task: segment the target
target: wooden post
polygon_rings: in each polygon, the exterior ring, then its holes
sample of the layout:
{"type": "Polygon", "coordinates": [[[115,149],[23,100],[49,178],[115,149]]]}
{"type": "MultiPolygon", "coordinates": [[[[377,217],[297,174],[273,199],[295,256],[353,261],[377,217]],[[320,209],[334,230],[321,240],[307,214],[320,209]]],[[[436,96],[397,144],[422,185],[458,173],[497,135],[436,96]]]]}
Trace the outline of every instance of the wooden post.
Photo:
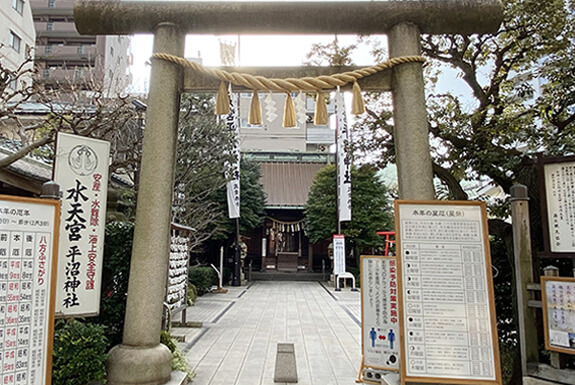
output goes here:
{"type": "Polygon", "coordinates": [[[533,282],[533,272],[530,231],[528,198],[526,186],[517,184],[511,188],[511,205],[513,236],[515,278],[517,301],[517,311],[520,347],[522,375],[527,377],[527,364],[530,362],[538,362],[537,331],[535,310],[528,306],[530,295],[527,289],[527,285],[533,282]]]}

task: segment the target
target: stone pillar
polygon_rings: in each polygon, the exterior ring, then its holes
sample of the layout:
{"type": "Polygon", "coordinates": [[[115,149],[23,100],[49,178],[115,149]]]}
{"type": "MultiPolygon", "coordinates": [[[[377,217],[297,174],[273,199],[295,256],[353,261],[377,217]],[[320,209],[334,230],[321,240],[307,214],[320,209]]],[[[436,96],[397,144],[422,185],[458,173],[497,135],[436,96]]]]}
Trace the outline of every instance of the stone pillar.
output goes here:
{"type": "Polygon", "coordinates": [[[537,330],[535,309],[529,308],[528,304],[530,299],[530,295],[527,289],[527,285],[533,283],[533,265],[531,247],[529,212],[527,188],[523,185],[517,184],[511,188],[511,205],[513,237],[514,260],[516,292],[517,296],[517,312],[522,370],[523,377],[528,376],[527,367],[529,362],[538,362],[537,330]]]}
{"type": "MultiPolygon", "coordinates": [[[[430,153],[428,124],[424,90],[424,84],[422,63],[409,63],[395,66],[392,71],[392,89],[394,113],[394,134],[399,192],[400,199],[421,199],[430,200],[435,199],[431,158],[430,153]]],[[[404,22],[391,27],[388,36],[390,58],[404,56],[421,55],[420,31],[416,25],[404,22]]]]}
{"type": "MultiPolygon", "coordinates": [[[[138,199],[125,322],[122,344],[112,348],[108,361],[108,383],[112,385],[125,385],[129,384],[150,385],[164,384],[171,379],[171,354],[167,347],[160,344],[161,323],[167,276],[170,238],[170,227],[178,119],[182,73],[181,67],[158,59],[152,65],[148,106],[144,139],[138,199]]],[[[185,35],[173,24],[163,23],[156,26],[153,53],[162,52],[178,56],[184,55],[185,35]]]]}

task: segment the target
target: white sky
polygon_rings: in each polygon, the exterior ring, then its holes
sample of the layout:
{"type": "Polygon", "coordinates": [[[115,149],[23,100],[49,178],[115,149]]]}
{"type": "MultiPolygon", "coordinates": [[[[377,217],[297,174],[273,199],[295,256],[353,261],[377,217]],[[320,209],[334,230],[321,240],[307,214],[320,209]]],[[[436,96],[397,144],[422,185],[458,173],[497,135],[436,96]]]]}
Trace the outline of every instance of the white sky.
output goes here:
{"type": "MultiPolygon", "coordinates": [[[[333,41],[335,35],[299,35],[281,36],[243,35],[239,37],[235,35],[188,35],[186,41],[185,57],[190,58],[201,56],[203,65],[210,66],[221,66],[219,41],[233,43],[239,48],[239,56],[236,48],[236,60],[239,66],[300,66],[306,60],[305,56],[311,50],[312,44],[317,43],[327,44],[333,41]]],[[[137,35],[132,38],[133,65],[131,69],[133,77],[133,86],[131,91],[137,93],[147,93],[150,67],[147,63],[152,54],[153,35],[137,35]]],[[[368,49],[364,47],[357,50],[354,55],[354,64],[364,66],[376,64],[368,49]]],[[[338,41],[342,46],[351,44],[355,42],[356,37],[352,35],[337,35],[338,41]]],[[[385,41],[385,35],[379,38],[385,41]]]]}

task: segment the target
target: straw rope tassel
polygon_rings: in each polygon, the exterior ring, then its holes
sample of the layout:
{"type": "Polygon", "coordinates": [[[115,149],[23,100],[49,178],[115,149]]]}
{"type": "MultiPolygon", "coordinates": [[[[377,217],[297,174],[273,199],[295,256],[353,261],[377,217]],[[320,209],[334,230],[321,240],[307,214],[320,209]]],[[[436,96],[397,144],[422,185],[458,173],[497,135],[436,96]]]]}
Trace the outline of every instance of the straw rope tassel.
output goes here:
{"type": "Polygon", "coordinates": [[[316,98],[316,102],[314,116],[314,125],[327,125],[329,122],[326,103],[325,98],[323,93],[317,91],[316,98]]]}
{"type": "Polygon", "coordinates": [[[297,126],[296,120],[296,116],[294,103],[290,93],[287,93],[287,96],[285,104],[284,111],[283,123],[282,125],[284,128],[295,127],[297,126]]]}
{"type": "Polygon", "coordinates": [[[356,115],[360,115],[364,113],[365,111],[364,103],[362,97],[361,93],[361,89],[356,80],[353,85],[352,91],[353,93],[352,110],[352,114],[356,115]]]}
{"type": "Polygon", "coordinates": [[[220,84],[219,89],[217,94],[216,105],[216,115],[226,115],[230,113],[229,100],[228,90],[223,80],[220,84]]]}
{"type": "Polygon", "coordinates": [[[257,91],[254,91],[252,97],[248,118],[248,123],[254,125],[261,125],[262,123],[262,115],[260,102],[259,97],[257,91]]]}

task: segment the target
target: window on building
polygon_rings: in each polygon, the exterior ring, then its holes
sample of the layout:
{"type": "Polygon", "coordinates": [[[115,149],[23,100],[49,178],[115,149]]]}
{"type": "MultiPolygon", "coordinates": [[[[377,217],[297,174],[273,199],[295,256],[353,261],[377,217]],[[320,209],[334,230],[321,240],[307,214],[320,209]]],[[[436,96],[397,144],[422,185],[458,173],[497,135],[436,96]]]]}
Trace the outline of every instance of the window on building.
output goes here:
{"type": "Polygon", "coordinates": [[[52,45],[46,45],[45,48],[45,53],[48,54],[52,53],[52,45]]]}
{"type": "Polygon", "coordinates": [[[10,32],[10,47],[14,49],[16,52],[20,53],[21,39],[18,35],[11,31],[10,32]]]}
{"type": "Polygon", "coordinates": [[[49,31],[53,31],[54,27],[54,22],[52,21],[48,21],[46,25],[46,30],[49,31]]]}
{"type": "Polygon", "coordinates": [[[23,14],[23,10],[24,0],[12,0],[12,7],[21,15],[23,14]]]}
{"type": "Polygon", "coordinates": [[[85,52],[84,46],[82,45],[80,46],[78,46],[77,51],[78,54],[84,54],[85,52]]]}
{"type": "Polygon", "coordinates": [[[248,119],[246,118],[242,118],[240,121],[240,127],[243,128],[250,128],[261,129],[265,127],[262,125],[253,125],[248,123],[248,119]]]}
{"type": "Polygon", "coordinates": [[[55,0],[48,0],[48,7],[50,8],[54,8],[55,6],[55,0]]]}

